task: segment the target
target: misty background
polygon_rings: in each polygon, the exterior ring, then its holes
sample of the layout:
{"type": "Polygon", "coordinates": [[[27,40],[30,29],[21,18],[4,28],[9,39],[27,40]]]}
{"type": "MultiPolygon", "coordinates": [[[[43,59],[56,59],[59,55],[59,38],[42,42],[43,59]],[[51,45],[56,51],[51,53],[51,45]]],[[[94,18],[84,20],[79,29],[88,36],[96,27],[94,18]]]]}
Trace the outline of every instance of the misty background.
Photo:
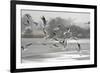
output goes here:
{"type": "Polygon", "coordinates": [[[44,36],[44,34],[42,30],[43,30],[43,23],[41,19],[42,15],[43,16],[45,17],[47,21],[47,27],[46,25],[47,29],[47,30],[50,34],[52,38],[52,32],[54,32],[53,28],[54,29],[56,29],[58,25],[62,26],[60,28],[56,33],[58,33],[58,37],[61,38],[63,38],[63,36],[62,32],[66,30],[68,28],[70,28],[70,30],[73,34],[73,36],[80,38],[90,38],[90,13],[86,13],[78,12],[79,13],[73,12],[62,12],[46,11],[42,11],[26,10],[21,10],[21,28],[22,32],[21,33],[23,38],[43,38],[44,36]],[[28,14],[30,15],[30,19],[29,23],[30,22],[29,26],[23,24],[28,23],[26,22],[27,18],[23,15],[28,14]],[[33,23],[34,22],[38,23],[37,24],[37,25],[33,23]]]}

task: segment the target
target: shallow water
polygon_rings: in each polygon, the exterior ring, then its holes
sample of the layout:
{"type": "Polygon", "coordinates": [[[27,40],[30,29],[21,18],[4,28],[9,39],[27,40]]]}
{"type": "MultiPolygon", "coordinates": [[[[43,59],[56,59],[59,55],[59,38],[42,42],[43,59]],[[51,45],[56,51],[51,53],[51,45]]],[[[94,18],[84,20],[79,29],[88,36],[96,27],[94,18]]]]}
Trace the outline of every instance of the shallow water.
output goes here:
{"type": "Polygon", "coordinates": [[[47,40],[39,38],[22,38],[22,42],[21,40],[22,45],[25,45],[29,43],[31,43],[33,44],[25,49],[27,50],[22,51],[22,60],[37,61],[42,61],[40,60],[44,61],[48,59],[49,59],[51,60],[55,58],[57,60],[73,59],[76,60],[89,60],[90,58],[90,40],[88,39],[81,39],[77,41],[80,43],[81,47],[81,52],[76,51],[78,50],[78,45],[77,47],[76,41],[72,40],[69,40],[66,48],[65,48],[60,44],[57,42],[51,40],[47,40]],[[54,42],[55,43],[59,46],[57,47],[53,46],[54,42]],[[78,56],[81,54],[83,56],[78,56]],[[70,58],[69,56],[70,54],[70,58]]]}

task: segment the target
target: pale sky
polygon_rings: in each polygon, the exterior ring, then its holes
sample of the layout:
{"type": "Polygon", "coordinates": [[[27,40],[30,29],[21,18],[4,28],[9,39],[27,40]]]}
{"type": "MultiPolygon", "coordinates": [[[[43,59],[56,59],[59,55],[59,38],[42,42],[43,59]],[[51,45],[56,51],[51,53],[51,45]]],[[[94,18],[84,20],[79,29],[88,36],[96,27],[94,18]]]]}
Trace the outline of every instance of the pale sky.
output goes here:
{"type": "MultiPolygon", "coordinates": [[[[46,16],[44,17],[48,20],[52,18],[60,17],[66,19],[72,18],[71,19],[74,21],[72,22],[79,23],[88,23],[86,22],[90,21],[90,13],[86,13],[78,12],[79,13],[73,12],[63,12],[59,11],[61,12],[47,11],[41,11],[37,10],[39,11],[33,10],[22,10],[22,16],[25,14],[30,14],[31,15],[33,20],[36,21],[41,21],[40,17],[41,19],[42,16],[46,16]]],[[[83,27],[86,25],[82,25],[83,27]]],[[[79,26],[81,26],[80,24],[79,26]]]]}

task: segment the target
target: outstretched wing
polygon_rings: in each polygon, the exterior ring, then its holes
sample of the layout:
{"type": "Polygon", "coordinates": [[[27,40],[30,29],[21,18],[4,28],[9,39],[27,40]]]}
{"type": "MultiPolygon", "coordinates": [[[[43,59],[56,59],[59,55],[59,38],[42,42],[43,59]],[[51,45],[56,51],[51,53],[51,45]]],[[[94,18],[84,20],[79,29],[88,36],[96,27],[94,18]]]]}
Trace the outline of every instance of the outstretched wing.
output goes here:
{"type": "Polygon", "coordinates": [[[33,43],[30,43],[26,44],[26,47],[33,45],[31,44],[33,43]]]}
{"type": "Polygon", "coordinates": [[[46,22],[47,22],[45,17],[43,15],[41,18],[43,22],[44,26],[46,26],[46,22]]]}
{"type": "Polygon", "coordinates": [[[53,46],[58,47],[60,47],[56,44],[53,44],[53,46]]]}
{"type": "Polygon", "coordinates": [[[77,44],[79,49],[77,50],[80,51],[81,49],[80,44],[78,42],[77,44]]]}
{"type": "Polygon", "coordinates": [[[37,27],[38,23],[36,22],[33,22],[37,27]]]}

